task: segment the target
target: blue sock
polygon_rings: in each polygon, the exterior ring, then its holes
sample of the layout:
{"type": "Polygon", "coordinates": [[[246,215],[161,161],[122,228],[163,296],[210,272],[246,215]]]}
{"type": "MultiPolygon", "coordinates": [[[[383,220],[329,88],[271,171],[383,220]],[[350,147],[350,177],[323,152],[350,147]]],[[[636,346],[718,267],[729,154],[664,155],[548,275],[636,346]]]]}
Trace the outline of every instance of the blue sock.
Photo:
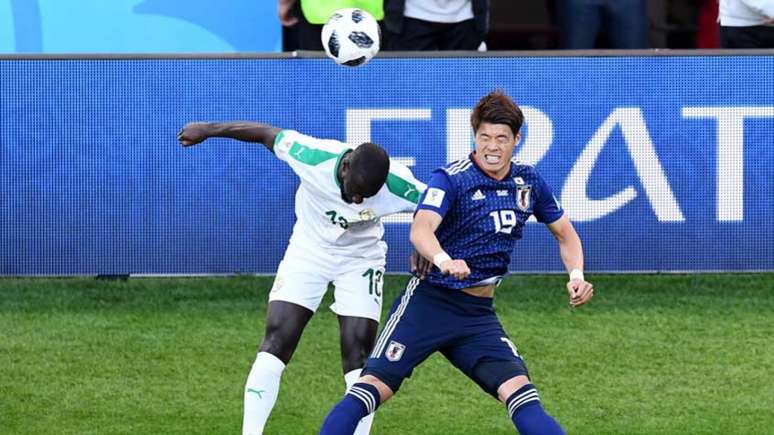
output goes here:
{"type": "Polygon", "coordinates": [[[340,402],[331,410],[324,421],[320,431],[320,435],[349,435],[353,434],[360,420],[364,417],[374,412],[379,405],[380,401],[379,393],[376,387],[370,384],[364,383],[355,383],[340,402]]]}
{"type": "Polygon", "coordinates": [[[564,435],[565,433],[559,424],[549,415],[545,412],[540,403],[537,391],[533,384],[527,384],[515,392],[507,399],[506,404],[509,414],[514,424],[521,435],[564,435]]]}

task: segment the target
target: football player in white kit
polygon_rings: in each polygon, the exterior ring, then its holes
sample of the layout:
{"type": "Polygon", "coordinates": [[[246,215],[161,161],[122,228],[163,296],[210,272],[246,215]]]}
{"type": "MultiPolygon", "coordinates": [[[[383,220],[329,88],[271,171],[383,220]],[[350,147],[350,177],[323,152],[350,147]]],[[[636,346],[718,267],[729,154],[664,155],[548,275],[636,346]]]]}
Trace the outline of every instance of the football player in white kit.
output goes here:
{"type": "MultiPolygon", "coordinates": [[[[247,142],[262,143],[280,159],[286,162],[301,180],[295,199],[296,222],[284,257],[280,264],[269,297],[265,333],[245,386],[244,399],[243,434],[261,434],[277,398],[281,375],[296,348],[304,328],[318,307],[331,281],[335,287],[335,301],[331,308],[338,316],[340,328],[342,364],[347,389],[359,378],[361,369],[374,344],[382,306],[382,286],[386,257],[386,243],[381,240],[385,230],[379,218],[399,212],[412,212],[425,188],[404,165],[390,161],[384,149],[370,142],[355,147],[335,140],[324,140],[258,123],[240,121],[221,123],[188,123],[177,136],[183,146],[195,145],[210,137],[225,137],[247,142]]],[[[361,421],[356,434],[368,434],[372,416],[361,421]]]]}

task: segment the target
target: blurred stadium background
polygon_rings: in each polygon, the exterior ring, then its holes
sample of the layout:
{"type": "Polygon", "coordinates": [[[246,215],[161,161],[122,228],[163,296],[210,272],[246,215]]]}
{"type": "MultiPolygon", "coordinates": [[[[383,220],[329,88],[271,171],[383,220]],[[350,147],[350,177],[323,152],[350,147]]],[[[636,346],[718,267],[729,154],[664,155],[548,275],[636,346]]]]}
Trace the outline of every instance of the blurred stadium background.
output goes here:
{"type": "MultiPolygon", "coordinates": [[[[371,139],[412,167],[419,178],[470,151],[469,110],[481,95],[500,86],[523,106],[528,120],[518,157],[535,164],[557,193],[584,241],[588,277],[598,292],[588,308],[567,309],[558,253],[549,233],[540,225],[529,228],[513,256],[512,275],[498,291],[497,310],[531,367],[547,407],[572,433],[770,433],[774,427],[774,274],[774,51],[494,51],[487,53],[383,53],[363,68],[345,70],[317,53],[281,53],[283,42],[274,1],[233,0],[212,10],[212,2],[0,0],[0,143],[0,433],[237,433],[241,423],[241,389],[262,332],[267,293],[293,224],[293,195],[297,182],[288,168],[260,147],[217,139],[184,151],[174,135],[188,121],[250,119],[353,143],[371,139]]],[[[433,357],[378,415],[373,434],[514,433],[503,409],[442,360],[433,357]]],[[[342,391],[335,316],[322,308],[307,329],[284,382],[267,434],[312,434],[342,391]]],[[[503,1],[494,2],[490,49],[547,49],[554,45],[555,31],[537,2],[525,1],[521,14],[503,1]]],[[[651,2],[651,47],[695,48],[696,27],[682,18],[687,2],[651,2]]],[[[406,280],[408,215],[387,223],[389,277],[384,294],[387,308],[406,280]]]]}

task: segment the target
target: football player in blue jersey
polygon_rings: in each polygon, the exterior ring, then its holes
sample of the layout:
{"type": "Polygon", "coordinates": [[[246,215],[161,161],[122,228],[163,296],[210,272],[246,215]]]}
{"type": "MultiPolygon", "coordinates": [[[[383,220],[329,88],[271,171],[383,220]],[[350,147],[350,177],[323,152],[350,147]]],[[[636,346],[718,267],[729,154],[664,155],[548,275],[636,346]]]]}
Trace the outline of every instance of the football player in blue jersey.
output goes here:
{"type": "Polygon", "coordinates": [[[569,274],[567,289],[571,305],[578,306],[588,302],[593,294],[593,287],[583,276],[583,255],[581,241],[550,189],[533,166],[511,162],[524,116],[510,97],[498,90],[482,97],[470,117],[475,137],[475,151],[467,158],[452,163],[434,172],[417,209],[411,228],[411,240],[418,253],[436,265],[424,279],[413,276],[396,301],[359,380],[329,413],[321,429],[323,435],[352,434],[358,422],[397,392],[403,380],[411,375],[413,369],[437,350],[488,393],[503,403],[520,434],[564,434],[559,424],[543,410],[535,385],[531,384],[526,365],[496,317],[493,306],[494,289],[507,272],[511,253],[530,215],[547,225],[559,244],[561,258],[569,274]]]}

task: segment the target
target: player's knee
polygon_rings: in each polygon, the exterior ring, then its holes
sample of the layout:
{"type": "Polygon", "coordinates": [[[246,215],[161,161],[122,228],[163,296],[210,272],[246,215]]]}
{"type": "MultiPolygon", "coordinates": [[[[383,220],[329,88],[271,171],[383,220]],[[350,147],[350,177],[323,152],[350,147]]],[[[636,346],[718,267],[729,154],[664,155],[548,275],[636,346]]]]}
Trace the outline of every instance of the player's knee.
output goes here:
{"type": "Polygon", "coordinates": [[[374,345],[376,333],[376,327],[370,328],[359,328],[355,330],[350,330],[343,334],[341,346],[342,352],[342,365],[345,373],[357,369],[362,368],[365,364],[374,345]]]}
{"type": "Polygon", "coordinates": [[[367,374],[361,377],[357,382],[367,383],[374,386],[379,391],[380,397],[380,403],[382,404],[394,395],[394,391],[385,383],[375,376],[367,374]]]}
{"type": "Polygon", "coordinates": [[[268,328],[259,347],[259,352],[267,352],[277,357],[286,364],[288,363],[295,349],[297,342],[296,340],[289,339],[277,328],[268,328]]]}
{"type": "Polygon", "coordinates": [[[526,365],[519,359],[514,360],[500,361],[484,361],[477,364],[473,370],[473,377],[482,388],[491,395],[501,401],[505,400],[509,395],[506,390],[510,391],[514,385],[518,385],[511,393],[523,385],[529,384],[528,371],[526,365]]]}
{"type": "Polygon", "coordinates": [[[345,373],[347,373],[353,370],[359,369],[363,367],[367,358],[367,353],[362,354],[358,352],[352,352],[342,356],[342,368],[345,373]]]}
{"type": "Polygon", "coordinates": [[[372,341],[354,341],[347,343],[343,343],[342,348],[342,365],[345,372],[361,368],[364,366],[373,345],[372,341]]]}
{"type": "Polygon", "coordinates": [[[507,380],[500,385],[497,390],[498,398],[501,402],[506,403],[507,399],[514,393],[526,385],[530,383],[529,378],[524,375],[520,375],[511,378],[507,380]]]}

